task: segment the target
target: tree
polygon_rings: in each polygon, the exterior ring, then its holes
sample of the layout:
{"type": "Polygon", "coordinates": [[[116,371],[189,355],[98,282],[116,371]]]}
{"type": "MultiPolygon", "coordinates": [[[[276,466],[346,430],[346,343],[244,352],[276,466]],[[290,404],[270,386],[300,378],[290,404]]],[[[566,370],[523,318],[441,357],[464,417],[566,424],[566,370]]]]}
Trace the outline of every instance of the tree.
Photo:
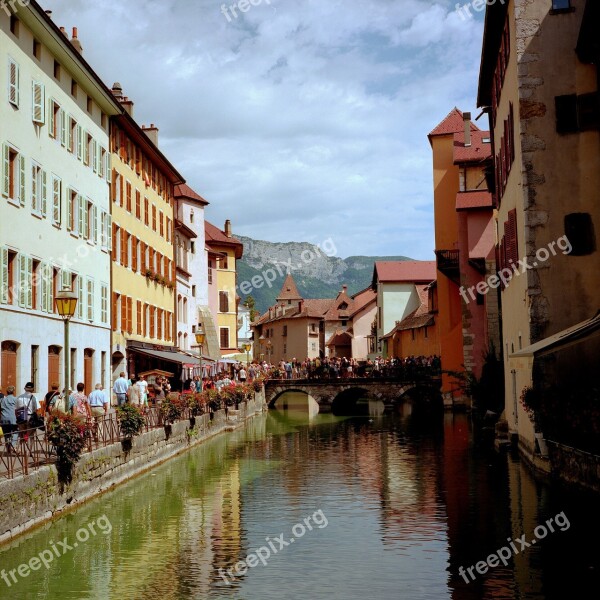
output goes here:
{"type": "Polygon", "coordinates": [[[252,295],[248,295],[244,301],[243,304],[246,308],[250,309],[250,321],[252,322],[258,314],[258,312],[255,307],[255,301],[252,295]]]}

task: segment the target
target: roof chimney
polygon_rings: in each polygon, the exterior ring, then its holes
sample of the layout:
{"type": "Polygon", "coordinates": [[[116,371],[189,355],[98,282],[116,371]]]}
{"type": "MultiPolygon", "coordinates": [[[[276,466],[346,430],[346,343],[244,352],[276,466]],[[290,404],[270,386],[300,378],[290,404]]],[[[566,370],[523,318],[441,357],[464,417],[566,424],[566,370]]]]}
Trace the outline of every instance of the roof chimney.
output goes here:
{"type": "Polygon", "coordinates": [[[83,48],[78,38],[78,32],[77,27],[73,27],[72,32],[72,36],[71,43],[77,51],[81,54],[83,53],[83,48]]]}
{"type": "Polygon", "coordinates": [[[146,134],[154,144],[158,148],[158,135],[159,129],[152,122],[149,126],[142,125],[142,128],[146,134]]]}
{"type": "Polygon", "coordinates": [[[342,289],[343,293],[347,293],[348,286],[345,283],[342,287],[342,289]]]}
{"type": "Polygon", "coordinates": [[[50,19],[52,15],[52,13],[54,11],[51,10],[45,10],[45,12],[50,19]]]}
{"type": "Polygon", "coordinates": [[[120,102],[123,107],[127,113],[131,116],[133,116],[133,106],[134,104],[132,100],[131,100],[127,97],[123,97],[120,102]]]}
{"type": "Polygon", "coordinates": [[[68,38],[68,35],[64,26],[61,26],[60,29],[61,33],[66,37],[68,38]]]}
{"type": "Polygon", "coordinates": [[[225,222],[224,232],[226,236],[226,237],[230,238],[232,237],[231,222],[228,218],[225,222]]]}
{"type": "Polygon", "coordinates": [[[471,147],[471,112],[464,112],[463,115],[464,124],[465,138],[465,147],[471,147]]]}

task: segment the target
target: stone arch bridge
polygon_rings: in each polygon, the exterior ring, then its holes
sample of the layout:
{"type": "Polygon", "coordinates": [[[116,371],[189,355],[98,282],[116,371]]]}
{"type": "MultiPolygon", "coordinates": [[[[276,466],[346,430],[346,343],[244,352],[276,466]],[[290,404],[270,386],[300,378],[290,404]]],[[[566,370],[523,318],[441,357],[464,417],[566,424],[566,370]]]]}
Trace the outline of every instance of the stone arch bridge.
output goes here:
{"type": "Polygon", "coordinates": [[[324,413],[332,412],[333,403],[348,403],[355,402],[357,397],[382,401],[386,407],[392,406],[408,396],[415,403],[421,403],[429,405],[443,406],[441,391],[441,377],[434,377],[423,380],[415,381],[387,380],[379,378],[333,379],[322,380],[308,379],[297,379],[293,380],[271,379],[266,382],[265,389],[265,398],[269,408],[277,408],[277,401],[286,392],[302,392],[315,400],[319,406],[319,412],[324,413]]]}

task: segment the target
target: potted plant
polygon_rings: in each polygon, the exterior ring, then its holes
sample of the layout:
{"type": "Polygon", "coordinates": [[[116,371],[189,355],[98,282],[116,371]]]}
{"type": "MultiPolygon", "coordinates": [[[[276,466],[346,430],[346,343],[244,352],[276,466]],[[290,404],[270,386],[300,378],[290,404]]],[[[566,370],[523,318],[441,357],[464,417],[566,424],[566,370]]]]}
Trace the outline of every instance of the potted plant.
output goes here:
{"type": "Polygon", "coordinates": [[[79,460],[85,446],[90,430],[90,425],[82,422],[71,415],[55,412],[48,424],[48,440],[55,447],[57,458],[56,466],[60,483],[68,485],[72,481],[73,471],[75,466],[79,460]]]}
{"type": "Polygon", "coordinates": [[[141,433],[144,427],[145,423],[144,417],[141,411],[137,406],[130,404],[125,404],[117,408],[117,416],[123,438],[123,448],[126,452],[131,449],[133,438],[141,433]]]}
{"type": "Polygon", "coordinates": [[[530,386],[525,386],[521,393],[520,402],[524,410],[534,425],[534,434],[541,456],[546,457],[548,454],[547,444],[545,439],[541,430],[540,416],[542,409],[542,393],[537,389],[530,386]]]}
{"type": "Polygon", "coordinates": [[[149,279],[152,278],[152,270],[148,268],[144,270],[144,273],[145,277],[149,279]]]}

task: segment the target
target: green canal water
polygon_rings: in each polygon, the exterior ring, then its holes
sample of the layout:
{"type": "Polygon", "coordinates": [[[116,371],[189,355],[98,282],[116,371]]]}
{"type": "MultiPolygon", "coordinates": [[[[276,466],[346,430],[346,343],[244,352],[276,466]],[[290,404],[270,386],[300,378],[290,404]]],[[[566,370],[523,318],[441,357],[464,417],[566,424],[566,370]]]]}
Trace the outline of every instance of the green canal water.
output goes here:
{"type": "Polygon", "coordinates": [[[12,543],[0,550],[0,599],[246,599],[382,599],[574,599],[598,597],[600,568],[598,497],[536,482],[518,460],[491,452],[475,436],[466,415],[446,415],[425,419],[409,415],[351,418],[318,415],[312,419],[284,410],[252,419],[247,428],[214,439],[12,543]],[[524,535],[532,541],[535,528],[561,513],[555,531],[501,563],[466,583],[458,569],[471,567],[509,544],[524,535]]]}

